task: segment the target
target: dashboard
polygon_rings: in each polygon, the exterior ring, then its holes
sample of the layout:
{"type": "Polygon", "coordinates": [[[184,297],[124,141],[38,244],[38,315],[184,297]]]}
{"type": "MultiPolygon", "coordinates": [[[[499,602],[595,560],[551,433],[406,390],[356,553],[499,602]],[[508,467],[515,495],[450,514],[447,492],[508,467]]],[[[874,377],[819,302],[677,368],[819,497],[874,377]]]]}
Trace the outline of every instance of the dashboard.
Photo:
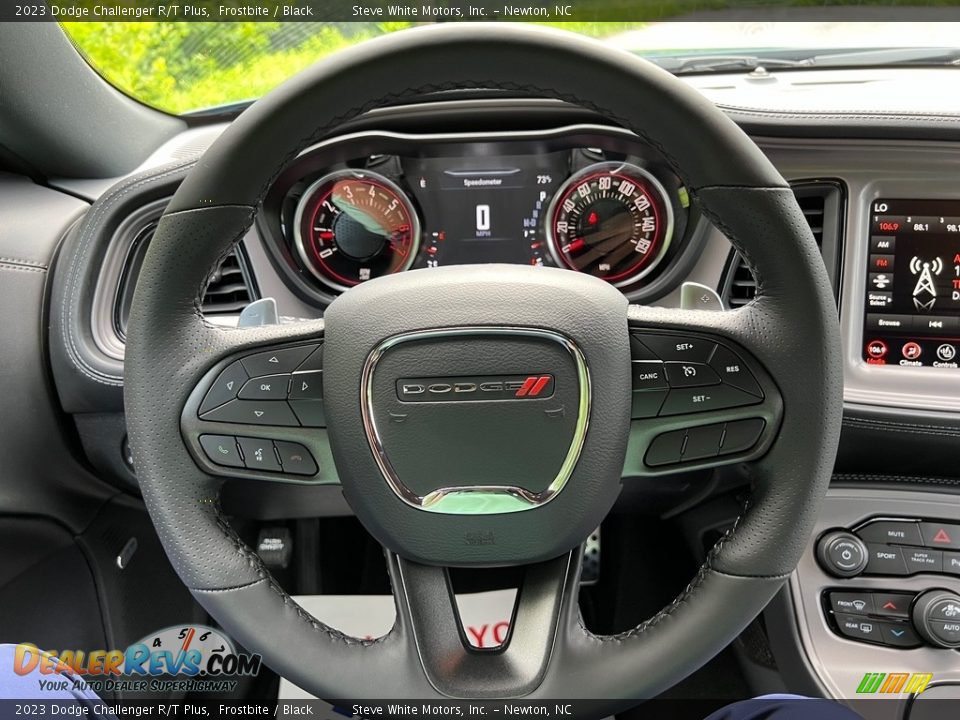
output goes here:
{"type": "Polygon", "coordinates": [[[281,174],[266,197],[258,226],[275,266],[306,301],[322,306],[341,292],[370,279],[407,270],[458,264],[509,263],[566,268],[605,279],[635,300],[649,299],[663,288],[664,271],[690,249],[697,214],[682,183],[656,151],[630,133],[604,126],[573,126],[536,132],[443,134],[358,133],[323,143],[304,152],[281,174]]]}

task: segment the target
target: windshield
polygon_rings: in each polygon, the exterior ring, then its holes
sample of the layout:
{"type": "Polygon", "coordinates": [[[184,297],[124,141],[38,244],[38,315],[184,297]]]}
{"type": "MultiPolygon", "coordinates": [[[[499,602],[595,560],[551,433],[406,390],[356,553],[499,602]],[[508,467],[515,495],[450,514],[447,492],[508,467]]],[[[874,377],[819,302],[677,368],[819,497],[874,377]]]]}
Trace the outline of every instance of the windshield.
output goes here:
{"type": "MultiPolygon", "coordinates": [[[[418,23],[407,22],[86,22],[63,22],[64,29],[93,67],[118,88],[142,102],[172,113],[187,113],[256,99],[323,56],[374,36],[407,29],[418,23]]],[[[771,71],[784,68],[892,65],[957,65],[960,61],[960,23],[940,22],[571,22],[545,23],[590,36],[644,56],[679,74],[753,69],[761,64],[771,71]]]]}

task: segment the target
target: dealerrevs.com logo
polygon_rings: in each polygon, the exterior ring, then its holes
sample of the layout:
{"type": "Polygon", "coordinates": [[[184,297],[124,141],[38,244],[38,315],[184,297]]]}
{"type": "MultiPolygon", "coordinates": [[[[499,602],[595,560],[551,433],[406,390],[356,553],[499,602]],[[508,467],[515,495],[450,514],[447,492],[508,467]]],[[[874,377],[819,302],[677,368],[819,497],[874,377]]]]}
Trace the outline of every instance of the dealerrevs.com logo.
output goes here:
{"type": "Polygon", "coordinates": [[[856,691],[858,695],[871,694],[920,694],[926,689],[933,677],[933,673],[894,673],[868,672],[863,677],[856,691]]]}
{"type": "Polygon", "coordinates": [[[221,631],[202,625],[170,626],[143,638],[125,649],[97,650],[63,649],[42,650],[30,643],[21,643],[15,647],[14,670],[18,675],[36,675],[40,691],[59,691],[71,689],[143,691],[147,690],[176,690],[190,692],[222,692],[232,690],[236,685],[236,677],[258,675],[261,665],[260,655],[237,652],[231,640],[221,631]]]}

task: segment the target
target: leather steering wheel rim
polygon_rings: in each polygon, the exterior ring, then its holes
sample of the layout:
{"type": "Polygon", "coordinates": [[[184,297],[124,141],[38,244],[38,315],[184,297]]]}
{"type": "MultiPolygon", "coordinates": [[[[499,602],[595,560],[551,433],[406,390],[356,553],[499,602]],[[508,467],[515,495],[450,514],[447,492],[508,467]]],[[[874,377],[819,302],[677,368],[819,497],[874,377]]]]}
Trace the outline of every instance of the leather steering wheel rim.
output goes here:
{"type": "Polygon", "coordinates": [[[402,32],[365,43],[320,62],[255,103],[222,134],[181,185],[162,218],[145,259],[132,306],[126,350],[125,404],[131,445],[145,502],[173,566],[197,599],[242,645],[259,654],[280,674],[322,698],[518,697],[551,699],[589,694],[609,700],[650,698],[690,673],[727,645],[777,592],[804,550],[833,467],[843,410],[839,331],[833,295],[816,244],[788,185],[751,140],[716,107],[675,77],[637,57],[564,32],[498,24],[494,26],[444,25],[402,32]],[[313,618],[286,595],[221,514],[216,501],[223,481],[198,469],[181,435],[180,420],[188,395],[214,363],[237,350],[318,337],[324,333],[324,321],[237,330],[213,326],[204,320],[199,307],[210,269],[245,235],[271,182],[298,153],[360,113],[437,90],[494,89],[560,99],[592,109],[631,130],[662,152],[704,213],[748,261],[758,280],[758,299],[735,312],[709,313],[630,306],[624,319],[655,328],[705,330],[749,349],[778,384],[784,404],[778,438],[764,457],[751,463],[751,498],[733,529],[715,546],[692,582],[674,602],[642,625],[615,636],[596,636],[581,625],[577,603],[578,564],[574,553],[535,566],[531,588],[521,590],[510,655],[480,657],[464,652],[451,678],[438,671],[451,630],[430,629],[452,614],[442,574],[390,554],[389,563],[398,613],[394,630],[374,642],[351,638],[313,618]]]}

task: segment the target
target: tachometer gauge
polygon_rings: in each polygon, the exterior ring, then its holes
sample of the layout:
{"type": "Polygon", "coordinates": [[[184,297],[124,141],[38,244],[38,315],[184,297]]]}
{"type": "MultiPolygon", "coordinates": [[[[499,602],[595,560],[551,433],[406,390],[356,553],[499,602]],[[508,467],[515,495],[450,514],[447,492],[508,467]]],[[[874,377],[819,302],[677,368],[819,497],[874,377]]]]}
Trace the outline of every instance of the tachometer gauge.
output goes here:
{"type": "Polygon", "coordinates": [[[666,190],[656,178],[644,169],[628,163],[604,162],[589,166],[571,176],[557,192],[548,208],[546,233],[550,252],[558,265],[590,274],[621,287],[631,285],[651,272],[663,258],[669,246],[673,229],[673,212],[666,190]]]}
{"type": "Polygon", "coordinates": [[[372,172],[347,170],[326,175],[308,187],[298,205],[294,218],[294,237],[297,251],[306,267],[328,287],[342,291],[372,278],[408,269],[415,259],[420,241],[420,228],[416,213],[409,200],[400,188],[387,178],[372,172]]]}

